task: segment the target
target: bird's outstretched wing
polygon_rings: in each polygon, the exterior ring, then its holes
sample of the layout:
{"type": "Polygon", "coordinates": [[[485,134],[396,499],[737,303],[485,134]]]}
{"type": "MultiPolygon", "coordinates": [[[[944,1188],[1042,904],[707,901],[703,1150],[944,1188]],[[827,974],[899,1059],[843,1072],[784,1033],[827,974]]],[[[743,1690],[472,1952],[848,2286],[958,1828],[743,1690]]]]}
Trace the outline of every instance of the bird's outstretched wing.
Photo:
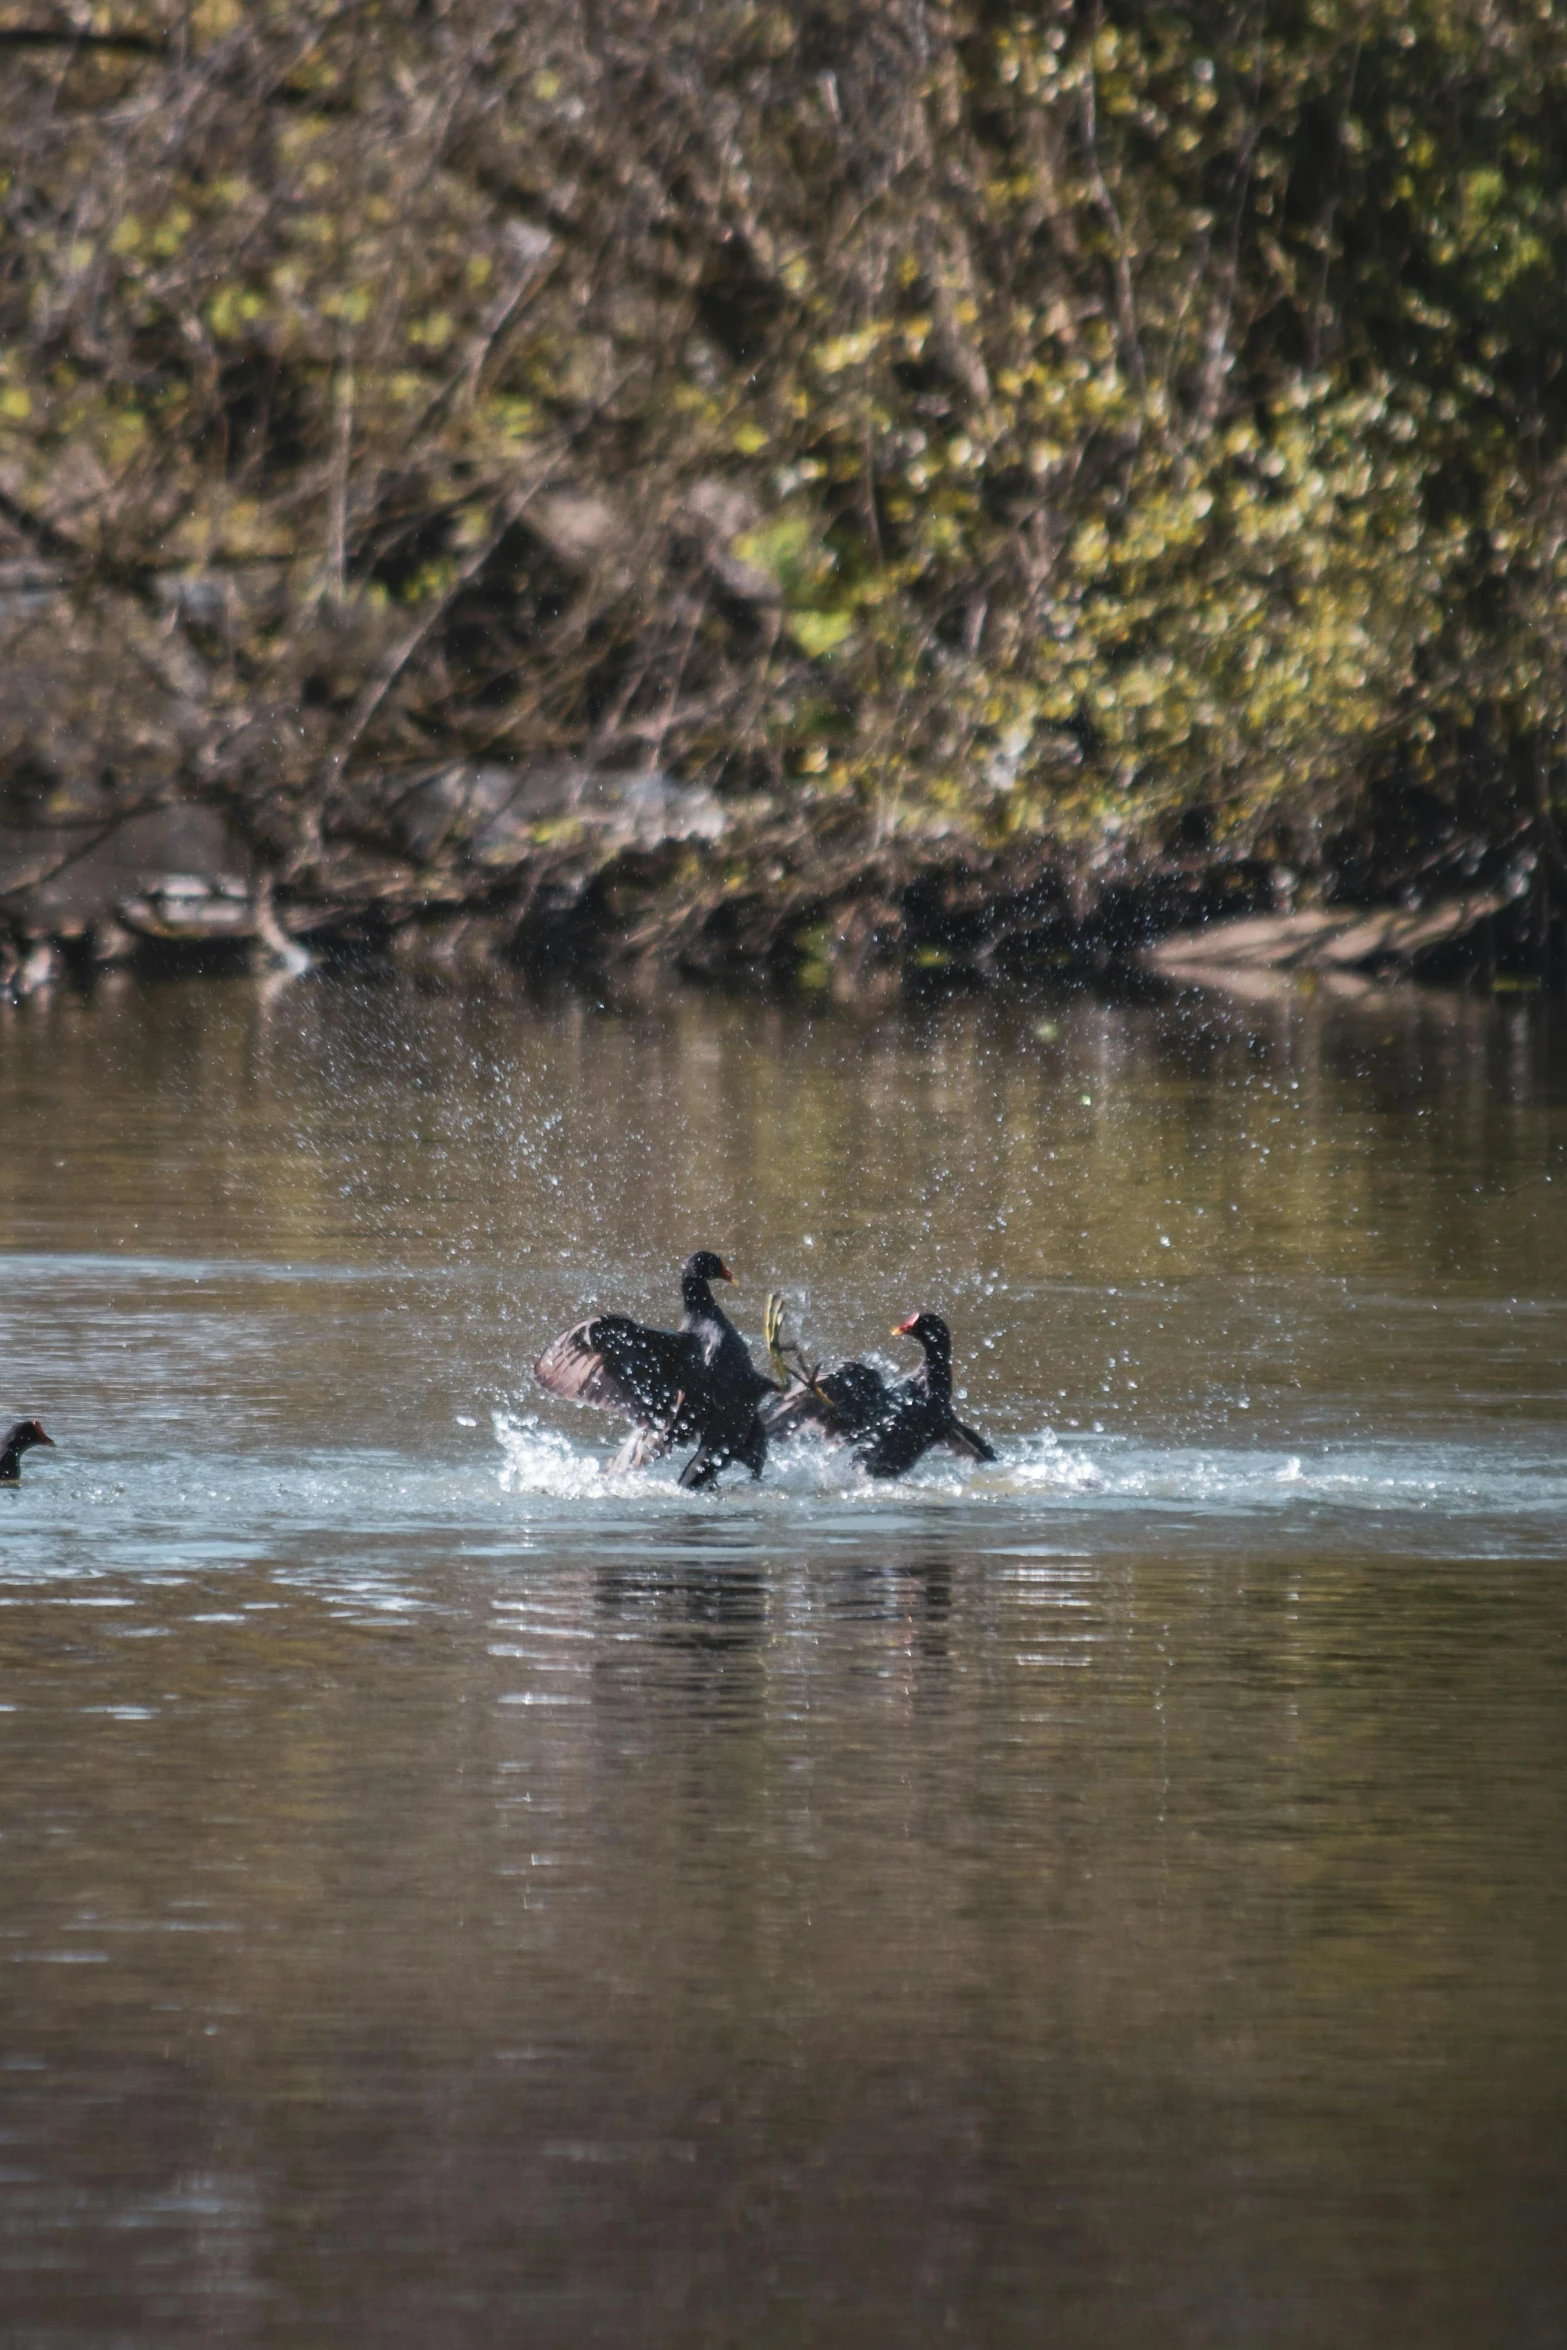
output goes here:
{"type": "Polygon", "coordinates": [[[553,1340],[533,1367],[540,1385],[566,1399],[599,1406],[635,1420],[667,1421],[677,1412],[701,1367],[688,1333],[659,1331],[621,1315],[605,1314],[587,1320],[553,1340]]]}
{"type": "Polygon", "coordinates": [[[998,1457],[994,1447],[976,1431],[959,1421],[954,1415],[943,1439],[951,1450],[979,1462],[987,1463],[994,1462],[998,1457]]]}
{"type": "Polygon", "coordinates": [[[657,1424],[644,1420],[635,1425],[624,1440],[611,1465],[612,1473],[623,1474],[649,1466],[666,1455],[674,1443],[674,1420],[667,1420],[657,1424]]]}

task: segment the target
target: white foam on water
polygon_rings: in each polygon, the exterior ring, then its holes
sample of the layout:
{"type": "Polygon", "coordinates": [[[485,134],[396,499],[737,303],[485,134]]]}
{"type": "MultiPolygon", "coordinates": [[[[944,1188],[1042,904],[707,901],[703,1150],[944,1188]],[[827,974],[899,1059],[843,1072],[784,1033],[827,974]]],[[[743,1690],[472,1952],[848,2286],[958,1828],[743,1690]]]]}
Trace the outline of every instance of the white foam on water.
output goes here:
{"type": "Polygon", "coordinates": [[[1101,1492],[1105,1486],[1104,1470],[1083,1449],[1066,1444],[1048,1427],[1017,1445],[1000,1447],[1001,1461],[988,1473],[986,1482],[994,1488],[1019,1493],[1057,1493],[1074,1496],[1101,1492]]]}
{"type": "Polygon", "coordinates": [[[0,1606],[47,1585],[76,1604],[125,1606],[121,1574],[150,1591],[160,1578],[198,1577],[210,1606],[229,1571],[261,1571],[288,1585],[333,1592],[341,1604],[383,1624],[413,1619],[436,1598],[448,1562],[462,1556],[507,1562],[583,1538],[626,1555],[683,1545],[701,1526],[721,1534],[726,1556],[825,1555],[830,1545],[895,1543],[939,1523],[978,1549],[1036,1537],[1108,1553],[1176,1542],[1205,1549],[1280,1537],[1303,1556],[1359,1544],[1424,1557],[1560,1559],[1567,1525],[1567,1457],[1557,1459],[1539,1431],[1482,1426],[1459,1442],[1423,1434],[1372,1441],[1354,1432],[1270,1445],[1070,1432],[1001,1433],[998,1461],[984,1466],[936,1448],[900,1480],[870,1480],[849,1449],[806,1437],[772,1449],[762,1481],[731,1470],[714,1489],[690,1494],[677,1484],[683,1452],[642,1472],[614,1471],[618,1429],[597,1414],[555,1425],[508,1396],[489,1408],[489,1425],[430,1456],[396,1446],[198,1455],[178,1450],[158,1461],[61,1453],[0,1499],[0,1606]]]}
{"type": "Polygon", "coordinates": [[[771,1449],[762,1481],[734,1469],[716,1486],[695,1495],[679,1487],[679,1471],[689,1452],[681,1451],[648,1469],[615,1471],[613,1459],[542,1423],[536,1415],[502,1406],[492,1412],[492,1425],[504,1459],[497,1475],[503,1493],[554,1499],[710,1506],[742,1497],[750,1508],[794,1508],[814,1498],[871,1503],[901,1491],[957,1496],[967,1491],[978,1472],[973,1465],[941,1450],[932,1451],[910,1474],[896,1481],[866,1478],[850,1449],[807,1437],[771,1449]]]}
{"type": "Polygon", "coordinates": [[[648,1507],[743,1505],[749,1510],[798,1512],[814,1504],[870,1510],[896,1502],[1103,1507],[1121,1514],[1138,1506],[1220,1516],[1318,1513],[1530,1517],[1559,1511],[1567,1523],[1567,1468],[1481,1447],[1451,1448],[1407,1444],[1325,1446],[1312,1455],[1270,1447],[1143,1444],[1125,1437],[1067,1441],[1051,1428],[1000,1444],[997,1462],[979,1466],[937,1447],[900,1480],[872,1480],[863,1473],[850,1449],[807,1438],[773,1448],[761,1483],[734,1472],[703,1495],[685,1494],[677,1484],[682,1455],[647,1470],[615,1472],[612,1459],[521,1410],[497,1409],[491,1417],[503,1457],[498,1484],[506,1495],[648,1507]]]}
{"type": "Polygon", "coordinates": [[[1224,1447],[1144,1444],[1120,1436],[1078,1451],[1061,1445],[1048,1431],[1029,1448],[1004,1448],[1005,1476],[996,1481],[1014,1491],[1102,1499],[1109,1503],[1178,1505],[1197,1512],[1294,1513],[1310,1508],[1359,1513],[1444,1513],[1452,1517],[1562,1512],[1567,1523],[1567,1469],[1498,1449],[1402,1443],[1326,1446],[1314,1455],[1241,1445],[1224,1447]]]}
{"type": "Polygon", "coordinates": [[[504,1458],[497,1477],[503,1493],[565,1499],[632,1497],[650,1492],[650,1482],[643,1472],[616,1474],[594,1453],[574,1445],[564,1433],[546,1427],[533,1415],[498,1407],[491,1412],[492,1428],[504,1458]]]}

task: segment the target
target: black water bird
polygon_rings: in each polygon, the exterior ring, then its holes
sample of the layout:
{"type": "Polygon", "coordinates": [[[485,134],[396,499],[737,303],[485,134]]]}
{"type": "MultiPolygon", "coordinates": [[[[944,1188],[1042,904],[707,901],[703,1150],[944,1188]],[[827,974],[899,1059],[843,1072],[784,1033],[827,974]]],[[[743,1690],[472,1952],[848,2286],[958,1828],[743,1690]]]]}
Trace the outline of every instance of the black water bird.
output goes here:
{"type": "Polygon", "coordinates": [[[37,1419],[30,1418],[17,1421],[11,1425],[0,1448],[0,1483],[13,1484],[20,1482],[20,1460],[22,1453],[35,1447],[54,1448],[54,1443],[37,1419]]]}
{"type": "Polygon", "coordinates": [[[988,1441],[957,1418],[952,1407],[951,1339],[944,1319],[924,1311],[895,1326],[894,1334],[915,1337],[927,1356],[924,1367],[907,1380],[889,1384],[873,1366],[852,1358],[824,1373],[807,1365],[796,1346],[791,1366],[780,1341],[781,1301],[769,1299],[767,1332],[770,1352],[786,1383],[783,1394],[762,1412],[769,1437],[783,1438],[811,1426],[832,1440],[852,1444],[868,1475],[894,1477],[911,1468],[926,1451],[939,1442],[975,1461],[990,1462],[998,1457],[988,1441]]]}
{"type": "Polygon", "coordinates": [[[644,1466],[682,1443],[694,1441],[698,1449],[681,1471],[680,1485],[700,1490],[715,1480],[725,1466],[735,1461],[761,1476],[768,1440],[757,1407],[776,1385],[756,1371],[744,1340],[715,1301],[710,1284],[734,1279],[721,1258],[706,1249],[690,1256],[682,1270],[683,1319],[679,1331],[660,1331],[618,1314],[596,1315],[556,1338],[535,1363],[535,1378],[553,1394],[617,1412],[636,1423],[614,1464],[617,1470],[644,1466]]]}
{"type": "Polygon", "coordinates": [[[894,1477],[912,1467],[931,1446],[940,1443],[978,1462],[993,1462],[998,1456],[986,1439],[957,1419],[952,1407],[951,1339],[947,1324],[939,1315],[921,1311],[895,1326],[894,1334],[912,1337],[921,1345],[926,1357],[924,1368],[892,1390],[885,1411],[859,1447],[859,1457],[869,1476],[894,1477]]]}

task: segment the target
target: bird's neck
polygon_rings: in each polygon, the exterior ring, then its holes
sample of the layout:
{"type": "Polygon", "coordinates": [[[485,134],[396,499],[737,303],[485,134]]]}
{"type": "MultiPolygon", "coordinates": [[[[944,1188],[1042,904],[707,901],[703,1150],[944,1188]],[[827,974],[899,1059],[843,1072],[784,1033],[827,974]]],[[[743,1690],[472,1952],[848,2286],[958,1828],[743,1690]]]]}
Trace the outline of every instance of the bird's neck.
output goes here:
{"type": "Polygon", "coordinates": [[[926,1377],[927,1391],[933,1400],[942,1404],[950,1404],[952,1393],[952,1371],[950,1353],[931,1347],[926,1350],[926,1377]]]}
{"type": "Polygon", "coordinates": [[[691,1278],[684,1283],[682,1292],[686,1321],[690,1324],[723,1320],[722,1311],[714,1297],[709,1282],[700,1278],[691,1278]]]}
{"type": "Polygon", "coordinates": [[[20,1451],[18,1446],[10,1442],[0,1453],[0,1483],[19,1483],[19,1473],[20,1451]]]}

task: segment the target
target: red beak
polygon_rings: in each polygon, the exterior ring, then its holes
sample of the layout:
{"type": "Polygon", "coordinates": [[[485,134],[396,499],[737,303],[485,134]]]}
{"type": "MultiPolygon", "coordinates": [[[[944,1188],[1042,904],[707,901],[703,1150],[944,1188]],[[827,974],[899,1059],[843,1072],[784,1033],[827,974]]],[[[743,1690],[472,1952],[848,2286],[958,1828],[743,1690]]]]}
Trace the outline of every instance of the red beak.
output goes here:
{"type": "Polygon", "coordinates": [[[894,1335],[911,1335],[919,1318],[919,1314],[913,1314],[899,1324],[894,1326],[894,1335]]]}
{"type": "Polygon", "coordinates": [[[725,1264],[721,1263],[718,1277],[732,1285],[735,1281],[735,1277],[725,1264]]]}

